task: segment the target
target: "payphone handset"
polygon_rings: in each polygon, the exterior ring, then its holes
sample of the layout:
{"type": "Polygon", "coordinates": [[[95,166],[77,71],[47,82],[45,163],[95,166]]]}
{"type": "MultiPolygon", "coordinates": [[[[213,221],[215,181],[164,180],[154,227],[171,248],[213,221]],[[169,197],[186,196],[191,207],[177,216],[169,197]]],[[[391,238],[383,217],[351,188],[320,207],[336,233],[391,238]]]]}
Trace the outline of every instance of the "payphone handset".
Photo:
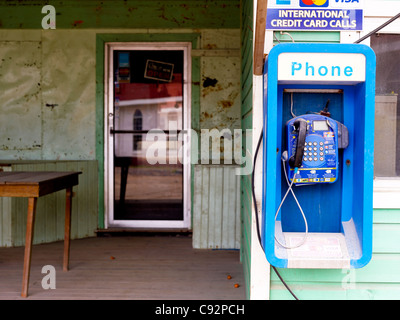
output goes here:
{"type": "Polygon", "coordinates": [[[306,114],[294,118],[288,121],[286,126],[288,159],[286,162],[289,181],[293,181],[295,185],[305,185],[325,183],[332,183],[337,180],[338,170],[338,142],[339,134],[345,127],[336,121],[326,116],[315,114],[306,114]]]}

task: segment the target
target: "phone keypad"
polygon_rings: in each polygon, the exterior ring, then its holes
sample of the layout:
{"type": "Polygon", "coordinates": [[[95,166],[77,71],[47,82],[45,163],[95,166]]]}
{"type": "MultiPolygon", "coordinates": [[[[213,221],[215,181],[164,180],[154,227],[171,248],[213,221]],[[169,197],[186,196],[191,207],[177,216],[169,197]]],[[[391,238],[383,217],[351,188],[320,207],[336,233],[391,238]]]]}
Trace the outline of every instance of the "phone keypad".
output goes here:
{"type": "MultiPolygon", "coordinates": [[[[305,144],[303,158],[303,164],[310,167],[315,166],[321,165],[325,160],[324,145],[324,141],[315,141],[314,138],[313,141],[306,141],[305,144]]],[[[315,140],[319,140],[321,139],[317,139],[315,140]]]]}

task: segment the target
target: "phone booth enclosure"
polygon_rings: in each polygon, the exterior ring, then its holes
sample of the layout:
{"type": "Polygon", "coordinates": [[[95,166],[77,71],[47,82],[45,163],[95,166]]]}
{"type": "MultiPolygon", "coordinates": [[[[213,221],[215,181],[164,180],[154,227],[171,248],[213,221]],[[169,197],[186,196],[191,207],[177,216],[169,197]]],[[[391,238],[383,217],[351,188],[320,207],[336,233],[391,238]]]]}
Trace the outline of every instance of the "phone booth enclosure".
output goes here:
{"type": "Polygon", "coordinates": [[[372,254],[372,222],[374,127],[375,101],[375,54],[368,46],[357,44],[319,44],[292,43],[276,45],[269,53],[264,69],[264,103],[263,166],[262,241],[268,262],[277,267],[300,268],[359,268],[364,266],[370,261],[372,254]],[[286,125],[294,116],[308,115],[320,112],[328,105],[329,117],[345,126],[348,131],[348,146],[338,151],[337,179],[332,183],[318,183],[292,187],[304,213],[309,227],[306,243],[301,247],[294,249],[287,249],[279,245],[275,238],[280,239],[287,244],[294,243],[304,236],[305,224],[297,204],[292,195],[288,195],[276,217],[276,212],[288,188],[281,157],[288,147],[288,135],[286,125]]]}

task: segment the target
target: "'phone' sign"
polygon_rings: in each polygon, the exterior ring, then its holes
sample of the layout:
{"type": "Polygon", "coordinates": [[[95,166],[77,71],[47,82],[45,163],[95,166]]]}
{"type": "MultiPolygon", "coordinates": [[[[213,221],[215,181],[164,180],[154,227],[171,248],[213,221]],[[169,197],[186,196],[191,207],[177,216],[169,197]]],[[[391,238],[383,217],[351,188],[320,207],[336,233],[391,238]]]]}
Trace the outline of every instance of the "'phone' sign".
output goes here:
{"type": "Polygon", "coordinates": [[[365,82],[366,72],[366,57],[362,54],[354,53],[317,53],[313,52],[307,53],[281,53],[278,58],[278,81],[288,83],[322,83],[340,83],[344,82],[351,83],[365,82]]]}

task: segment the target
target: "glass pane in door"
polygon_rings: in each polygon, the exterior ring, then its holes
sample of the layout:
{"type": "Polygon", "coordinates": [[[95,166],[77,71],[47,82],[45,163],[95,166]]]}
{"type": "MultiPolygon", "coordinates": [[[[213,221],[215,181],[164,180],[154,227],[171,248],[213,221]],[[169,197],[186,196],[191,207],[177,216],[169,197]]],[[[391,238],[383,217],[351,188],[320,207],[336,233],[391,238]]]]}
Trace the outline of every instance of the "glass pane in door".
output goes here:
{"type": "Polygon", "coordinates": [[[183,220],[183,167],[181,159],[182,142],[177,137],[183,127],[183,77],[184,67],[182,50],[115,50],[114,55],[114,195],[114,220],[183,220]]]}

